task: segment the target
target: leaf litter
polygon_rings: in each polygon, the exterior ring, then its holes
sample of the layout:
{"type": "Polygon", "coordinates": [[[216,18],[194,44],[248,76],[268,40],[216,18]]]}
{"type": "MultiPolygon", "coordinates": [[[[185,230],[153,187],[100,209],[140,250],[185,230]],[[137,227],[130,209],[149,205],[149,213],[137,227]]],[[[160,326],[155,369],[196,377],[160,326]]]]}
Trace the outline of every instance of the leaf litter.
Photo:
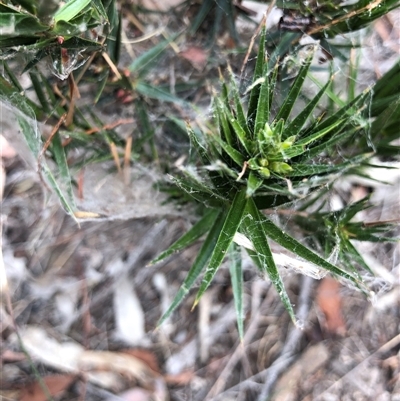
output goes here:
{"type": "MultiPolygon", "coordinates": [[[[80,232],[75,223],[66,219],[54,199],[45,198],[37,181],[24,182],[25,166],[19,161],[5,160],[5,197],[2,207],[4,237],[3,244],[4,271],[8,276],[14,315],[22,342],[34,364],[40,366],[44,383],[52,396],[63,391],[65,400],[80,396],[87,379],[86,400],[96,400],[94,388],[105,389],[123,399],[145,399],[158,394],[159,400],[192,398],[202,400],[239,344],[235,322],[232,292],[227,280],[227,266],[218,272],[205,317],[188,311],[194,299],[193,293],[169,321],[170,329],[153,332],[155,323],[164,311],[159,298],[167,298],[163,285],[152,281],[155,272],[161,270],[170,286],[170,295],[174,294],[182,281],[182,270],[187,270],[195,253],[189,249],[157,267],[144,267],[190,224],[181,212],[169,206],[159,206],[163,195],[151,188],[158,178],[155,172],[139,165],[131,169],[131,187],[127,187],[119,175],[110,172],[110,164],[101,165],[85,169],[85,192],[79,208],[100,214],[101,218],[88,216],[96,222],[82,220],[80,232]],[[142,358],[129,351],[124,351],[128,346],[149,353],[150,359],[142,358]],[[206,333],[213,339],[211,343],[198,338],[199,333],[206,333]],[[89,299],[84,303],[84,285],[89,289],[89,299]],[[88,328],[83,329],[85,315],[90,322],[88,328]],[[201,363],[198,343],[202,345],[203,360],[201,363]],[[153,228],[164,221],[158,232],[153,228]],[[6,183],[14,173],[12,184],[6,183]]],[[[387,301],[377,301],[379,313],[361,296],[346,288],[335,288],[334,296],[319,296],[311,307],[304,329],[304,337],[298,345],[298,360],[277,385],[289,389],[291,399],[349,400],[394,397],[400,394],[400,388],[396,379],[399,367],[390,361],[398,343],[391,342],[398,337],[398,320],[394,313],[398,300],[399,285],[398,244],[386,252],[378,246],[371,246],[363,251],[378,262],[375,271],[381,271],[389,287],[387,301]],[[374,360],[367,366],[362,362],[385,344],[389,344],[380,360],[386,361],[382,369],[374,360]],[[347,372],[351,372],[355,365],[364,367],[354,372],[356,379],[345,380],[347,372]],[[343,318],[347,325],[347,334],[338,339],[334,334],[343,333],[343,318]],[[319,360],[312,355],[317,348],[319,360]],[[339,385],[330,388],[332,382],[339,385]],[[327,330],[323,329],[324,318],[327,330]]],[[[250,394],[262,377],[250,379],[255,373],[271,366],[288,340],[285,336],[290,323],[269,283],[264,283],[260,293],[253,293],[253,283],[261,279],[245,266],[244,299],[246,307],[246,326],[255,321],[254,339],[244,347],[240,358],[216,399],[226,400],[250,394]],[[250,307],[251,303],[259,305],[257,316],[250,307]]],[[[2,303],[2,333],[5,350],[15,352],[19,347],[9,316],[10,312],[2,303]]],[[[389,208],[382,206],[381,214],[398,207],[395,176],[393,188],[372,184],[375,195],[390,204],[389,208]]],[[[15,399],[47,399],[32,374],[15,399]]],[[[26,359],[8,357],[1,360],[4,367],[15,366],[19,375],[31,368],[26,359]]],[[[296,301],[299,290],[299,275],[287,275],[284,282],[296,301]]],[[[6,368],[1,384],[18,385],[18,379],[6,368]]],[[[5,134],[15,138],[16,133],[8,126],[5,134]]],[[[271,399],[280,400],[278,394],[271,399]]]]}

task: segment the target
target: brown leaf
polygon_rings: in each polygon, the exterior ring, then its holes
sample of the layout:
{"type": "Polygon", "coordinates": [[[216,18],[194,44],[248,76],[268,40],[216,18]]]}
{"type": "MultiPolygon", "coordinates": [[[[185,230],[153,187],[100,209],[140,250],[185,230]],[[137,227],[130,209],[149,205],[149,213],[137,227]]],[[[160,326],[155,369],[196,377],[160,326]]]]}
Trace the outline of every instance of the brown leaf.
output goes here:
{"type": "Polygon", "coordinates": [[[151,392],[148,391],[144,389],[137,387],[132,389],[131,389],[124,392],[120,394],[118,394],[118,396],[121,400],[128,401],[149,401],[153,400],[151,392]]]}
{"type": "Polygon", "coordinates": [[[181,52],[178,54],[183,58],[187,60],[197,69],[202,70],[205,66],[207,62],[207,54],[205,50],[199,47],[195,46],[192,46],[181,52]]]}
{"type": "MultiPolygon", "coordinates": [[[[43,378],[43,381],[47,388],[51,396],[55,396],[60,395],[69,387],[76,378],[74,375],[51,375],[43,378]]],[[[19,401],[47,401],[47,397],[42,388],[39,382],[34,382],[25,387],[21,392],[19,401]]]]}
{"type": "Polygon", "coordinates": [[[149,351],[142,349],[125,349],[120,351],[134,357],[142,361],[151,369],[155,372],[160,373],[161,373],[156,355],[153,353],[149,351]]]}
{"type": "Polygon", "coordinates": [[[164,378],[166,383],[173,385],[180,386],[184,386],[188,384],[193,379],[195,375],[193,371],[189,370],[188,370],[181,373],[174,375],[165,375],[164,378]]]}
{"type": "Polygon", "coordinates": [[[338,281],[330,277],[325,277],[320,284],[317,293],[317,304],[325,316],[325,328],[328,333],[343,336],[346,332],[346,325],[341,312],[342,306],[342,299],[339,291],[340,285],[338,281]]]}
{"type": "Polygon", "coordinates": [[[91,351],[87,350],[82,353],[78,362],[80,369],[87,371],[108,371],[118,373],[131,380],[135,379],[139,380],[142,384],[149,386],[152,382],[156,375],[147,365],[137,358],[120,352],[102,351],[91,351]]]}
{"type": "Polygon", "coordinates": [[[17,362],[25,360],[26,357],[24,353],[11,351],[12,350],[6,350],[1,354],[0,361],[4,363],[8,363],[17,362]]]}

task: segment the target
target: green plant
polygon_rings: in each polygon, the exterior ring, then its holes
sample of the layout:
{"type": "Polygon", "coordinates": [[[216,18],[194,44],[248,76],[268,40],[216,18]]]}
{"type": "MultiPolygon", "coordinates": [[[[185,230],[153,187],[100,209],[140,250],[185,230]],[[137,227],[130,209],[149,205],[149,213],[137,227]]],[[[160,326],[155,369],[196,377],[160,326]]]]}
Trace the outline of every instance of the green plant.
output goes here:
{"type": "MultiPolygon", "coordinates": [[[[183,169],[181,177],[172,177],[173,183],[205,208],[203,217],[182,237],[152,262],[158,262],[172,253],[185,248],[204,235],[204,242],[185,280],[168,310],[161,319],[159,324],[169,317],[200,276],[203,275],[193,306],[198,303],[226,256],[232,259],[231,273],[240,335],[243,333],[242,273],[236,242],[243,245],[262,274],[270,278],[292,320],[296,322],[293,308],[276,265],[269,241],[275,242],[289,251],[296,257],[346,280],[368,295],[369,291],[356,267],[369,268],[351,245],[350,239],[381,241],[382,229],[388,229],[385,224],[373,228],[350,222],[355,214],[367,207],[367,199],[331,214],[322,210],[336,180],[346,174],[355,173],[367,165],[378,147],[368,141],[372,136],[377,144],[380,136],[371,127],[371,117],[381,118],[376,105],[387,102],[394,102],[396,106],[390,115],[399,123],[398,107],[399,95],[390,90],[386,93],[380,92],[393,74],[392,70],[373,87],[346,102],[342,101],[329,90],[333,76],[294,118],[293,108],[299,98],[307,76],[311,76],[310,67],[313,55],[312,50],[301,67],[286,97],[276,104],[276,91],[280,64],[272,64],[265,56],[265,26],[260,37],[258,56],[252,83],[247,90],[249,96],[246,108],[231,70],[228,82],[222,80],[220,94],[214,95],[214,118],[216,125],[202,131],[186,125],[192,146],[199,156],[197,168],[191,167],[183,169]],[[292,214],[311,216],[298,223],[304,227],[306,221],[312,229],[320,225],[320,230],[316,232],[322,256],[314,252],[263,214],[263,210],[273,208],[279,211],[279,207],[290,208],[292,214]],[[313,112],[327,94],[337,108],[329,115],[322,114],[314,116],[313,112]],[[359,152],[353,145],[347,152],[340,147],[351,141],[366,142],[359,152]],[[371,110],[378,111],[371,115],[371,110]]],[[[391,130],[390,142],[395,135],[391,130]]]]}
{"type": "Polygon", "coordinates": [[[23,71],[27,71],[45,57],[50,57],[53,72],[64,79],[86,59],[94,51],[100,51],[103,47],[103,42],[96,39],[100,35],[107,35],[118,28],[115,19],[117,15],[115,11],[115,1],[104,2],[97,0],[92,2],[85,0],[73,0],[58,8],[57,2],[43,2],[39,0],[20,4],[12,2],[0,2],[0,12],[2,29],[0,39],[0,46],[2,58],[14,56],[18,53],[28,54],[30,59],[23,71]]]}
{"type": "Polygon", "coordinates": [[[312,1],[303,2],[297,1],[276,0],[275,5],[283,11],[283,16],[277,29],[272,29],[267,32],[267,43],[270,54],[270,59],[273,64],[279,59],[295,54],[300,49],[299,42],[305,34],[317,41],[324,53],[322,60],[336,58],[348,64],[350,50],[361,46],[359,30],[366,28],[370,28],[375,20],[400,6],[399,0],[377,0],[373,1],[363,0],[345,2],[334,0],[312,1]]]}
{"type": "Polygon", "coordinates": [[[235,23],[234,6],[232,0],[207,0],[203,1],[197,14],[192,23],[190,30],[192,36],[197,31],[203,22],[210,19],[210,15],[211,13],[212,27],[209,40],[214,41],[217,34],[223,24],[227,24],[231,36],[237,43],[238,39],[235,23]]]}
{"type": "Polygon", "coordinates": [[[108,127],[99,116],[101,110],[88,106],[77,106],[76,101],[79,97],[79,83],[95,84],[95,96],[88,101],[97,104],[102,96],[114,96],[115,89],[122,89],[126,95],[132,95],[138,122],[145,130],[139,132],[131,157],[136,159],[140,157],[145,158],[143,145],[148,141],[151,146],[150,159],[157,158],[152,132],[148,119],[145,104],[147,98],[168,102],[186,103],[162,87],[148,83],[147,76],[154,66],[155,61],[179,34],[174,35],[154,46],[134,60],[125,74],[121,74],[117,68],[121,43],[121,16],[117,9],[117,0],[72,0],[66,3],[36,0],[22,2],[0,1],[0,54],[1,58],[0,99],[17,117],[23,135],[32,153],[37,160],[39,169],[49,185],[58,196],[66,212],[73,216],[78,216],[73,189],[75,173],[85,165],[117,158],[117,147],[126,149],[127,143],[117,135],[113,127],[108,127]],[[43,138],[37,122],[46,122],[54,126],[50,141],[43,138]],[[28,73],[31,85],[24,90],[20,83],[19,74],[28,73]],[[24,64],[22,69],[14,68],[22,59],[24,64]],[[47,159],[54,160],[54,167],[48,166],[47,159]],[[84,149],[77,158],[77,149],[84,149]],[[60,80],[67,80],[68,85],[63,85],[60,80]],[[32,100],[31,92],[38,100],[32,100]]]}

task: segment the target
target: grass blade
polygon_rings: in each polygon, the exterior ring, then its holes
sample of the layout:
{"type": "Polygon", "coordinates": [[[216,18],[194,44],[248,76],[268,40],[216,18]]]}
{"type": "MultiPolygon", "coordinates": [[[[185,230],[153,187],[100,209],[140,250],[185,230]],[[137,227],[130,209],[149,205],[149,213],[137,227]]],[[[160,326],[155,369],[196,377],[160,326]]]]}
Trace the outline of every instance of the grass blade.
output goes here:
{"type": "Polygon", "coordinates": [[[7,80],[0,75],[0,100],[5,102],[5,104],[9,104],[13,108],[21,112],[28,117],[33,118],[38,120],[42,119],[43,115],[43,111],[32,101],[23,95],[19,92],[18,88],[13,87],[7,80]]]}
{"type": "Polygon", "coordinates": [[[202,3],[201,7],[197,14],[195,19],[194,20],[191,25],[190,33],[193,35],[195,33],[202,23],[211,10],[214,4],[214,0],[204,0],[202,3]]]}
{"type": "Polygon", "coordinates": [[[168,102],[177,103],[183,105],[187,105],[187,103],[182,99],[159,87],[157,87],[142,81],[138,81],[134,86],[133,90],[134,89],[139,93],[146,97],[158,100],[162,102],[168,102]]]}
{"type": "Polygon", "coordinates": [[[179,33],[173,35],[168,39],[161,42],[135,59],[133,63],[129,66],[129,70],[134,73],[138,73],[151,63],[167,48],[170,43],[176,39],[179,35],[179,33]]]}
{"type": "Polygon", "coordinates": [[[71,179],[69,167],[67,161],[66,155],[61,141],[60,134],[57,132],[54,136],[52,143],[51,150],[54,156],[60,175],[60,177],[64,185],[66,192],[66,198],[68,199],[68,203],[73,210],[76,210],[76,207],[71,183],[71,179]]]}
{"type": "Polygon", "coordinates": [[[54,20],[56,23],[61,20],[66,21],[68,22],[78,14],[87,6],[91,3],[91,0],[71,0],[65,4],[58,10],[54,16],[54,20]]]}
{"type": "MultiPolygon", "coordinates": [[[[41,150],[41,142],[39,137],[36,131],[33,127],[31,122],[29,122],[24,116],[20,115],[16,117],[20,125],[22,133],[32,153],[37,157],[38,157],[41,150]]],[[[70,204],[67,198],[65,197],[63,192],[57,183],[51,171],[44,161],[41,166],[42,170],[50,185],[59,198],[62,205],[67,213],[73,216],[76,209],[74,204],[70,204]]]]}

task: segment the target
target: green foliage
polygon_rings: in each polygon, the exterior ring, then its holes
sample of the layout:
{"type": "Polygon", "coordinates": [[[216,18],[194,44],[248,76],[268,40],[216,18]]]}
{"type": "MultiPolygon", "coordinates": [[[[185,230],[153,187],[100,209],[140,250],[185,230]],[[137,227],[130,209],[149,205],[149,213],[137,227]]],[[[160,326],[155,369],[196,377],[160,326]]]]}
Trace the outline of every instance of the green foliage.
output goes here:
{"type": "Polygon", "coordinates": [[[235,26],[235,21],[234,6],[232,0],[204,0],[191,25],[190,31],[192,35],[195,34],[203,22],[212,20],[212,28],[210,31],[210,40],[214,41],[217,34],[225,22],[232,37],[236,41],[238,41],[237,32],[235,26]]]}
{"type": "MultiPolygon", "coordinates": [[[[48,56],[51,60],[54,70],[62,77],[66,78],[73,69],[80,64],[71,62],[77,58],[83,60],[93,52],[105,50],[99,37],[104,27],[112,30],[116,27],[110,25],[109,15],[115,6],[115,1],[104,1],[72,0],[59,7],[56,3],[37,1],[26,4],[26,8],[17,6],[10,2],[0,3],[0,15],[2,28],[0,34],[0,53],[3,58],[14,56],[19,53],[30,57],[23,71],[29,70],[42,59],[48,56]],[[95,29],[97,32],[94,36],[95,29]]],[[[115,18],[110,22],[115,24],[115,18]]]]}
{"type": "Polygon", "coordinates": [[[360,0],[353,2],[343,2],[339,0],[330,0],[302,2],[281,0],[277,0],[276,5],[285,10],[290,10],[294,11],[293,20],[296,21],[296,17],[311,17],[309,25],[304,30],[309,34],[320,38],[335,37],[336,35],[356,31],[365,27],[378,18],[386,14],[400,5],[399,0],[360,0]]]}
{"type": "Polygon", "coordinates": [[[131,76],[119,74],[117,66],[111,71],[109,63],[118,63],[121,42],[121,17],[116,0],[71,0],[64,3],[35,0],[31,2],[0,2],[0,52],[2,71],[0,78],[0,99],[18,118],[23,136],[37,161],[44,178],[59,197],[64,209],[73,216],[76,211],[73,189],[75,172],[87,164],[113,159],[110,148],[114,146],[125,147],[125,141],[118,137],[114,130],[105,126],[94,107],[77,107],[75,100],[79,97],[78,84],[82,82],[96,84],[95,105],[103,95],[115,91],[116,87],[135,95],[135,110],[138,123],[143,129],[139,131],[132,158],[145,157],[144,143],[150,143],[150,160],[158,160],[157,151],[146,109],[146,99],[150,98],[165,102],[185,103],[182,99],[161,88],[146,81],[146,76],[155,66],[154,62],[179,34],[174,35],[145,52],[134,60],[130,66],[131,76]],[[14,65],[22,61],[26,61],[20,73],[28,73],[32,85],[27,91],[33,90],[38,102],[32,101],[30,96],[21,86],[14,65]],[[49,144],[45,146],[37,122],[45,122],[57,128],[49,144]],[[48,61],[46,65],[57,79],[68,80],[68,85],[60,85],[56,93],[50,78],[42,73],[44,60],[48,61]],[[55,168],[50,169],[46,163],[49,156],[54,162],[55,168]],[[80,157],[76,157],[76,148],[84,148],[80,157]],[[111,61],[107,64],[104,59],[108,56],[111,61]],[[97,68],[87,69],[93,63],[97,68]],[[72,152],[75,156],[69,157],[72,152]]]}
{"type": "MultiPolygon", "coordinates": [[[[225,256],[234,253],[231,271],[239,331],[242,335],[243,307],[241,297],[241,264],[237,261],[238,250],[232,245],[240,234],[245,236],[247,250],[262,274],[270,278],[294,323],[295,315],[289,298],[271,252],[270,241],[275,242],[300,258],[348,281],[368,295],[368,291],[357,268],[369,269],[350,241],[354,239],[370,241],[387,240],[381,234],[389,228],[387,224],[370,227],[351,221],[353,217],[368,206],[368,201],[364,200],[333,213],[315,211],[315,205],[328,197],[333,184],[339,177],[363,168],[373,155],[380,154],[371,141],[372,135],[378,143],[378,133],[371,131],[370,117],[381,118],[379,106],[390,99],[396,103],[390,114],[399,124],[398,111],[399,94],[385,88],[385,83],[395,74],[391,70],[372,88],[344,102],[329,91],[333,77],[326,84],[320,84],[320,91],[293,117],[294,107],[300,97],[306,78],[310,76],[310,67],[313,55],[312,50],[301,67],[285,98],[280,100],[276,95],[276,81],[279,65],[272,65],[265,57],[265,27],[261,35],[253,81],[247,90],[249,93],[247,107],[243,100],[233,74],[229,70],[229,79],[221,81],[221,95],[214,95],[214,115],[215,127],[204,133],[187,126],[192,146],[197,150],[200,165],[195,173],[192,168],[184,169],[182,176],[173,181],[195,201],[216,210],[223,223],[209,225],[207,241],[211,234],[217,240],[204,246],[200,252],[202,263],[189,271],[190,279],[183,284],[171,307],[162,318],[163,323],[202,274],[202,278],[194,306],[211,283],[225,256]],[[297,209],[311,217],[295,219],[306,231],[315,232],[318,239],[318,248],[324,250],[324,255],[320,256],[288,233],[282,230],[262,213],[263,209],[275,207],[290,204],[294,215],[297,209]],[[337,105],[333,114],[314,117],[313,112],[324,96],[331,96],[337,105]],[[356,151],[353,146],[345,147],[351,141],[367,144],[356,151]],[[339,255],[336,264],[331,263],[328,258],[339,248],[339,255]]],[[[193,228],[159,257],[158,261],[186,245],[186,238],[193,240],[205,234],[209,212],[193,228]]]]}

